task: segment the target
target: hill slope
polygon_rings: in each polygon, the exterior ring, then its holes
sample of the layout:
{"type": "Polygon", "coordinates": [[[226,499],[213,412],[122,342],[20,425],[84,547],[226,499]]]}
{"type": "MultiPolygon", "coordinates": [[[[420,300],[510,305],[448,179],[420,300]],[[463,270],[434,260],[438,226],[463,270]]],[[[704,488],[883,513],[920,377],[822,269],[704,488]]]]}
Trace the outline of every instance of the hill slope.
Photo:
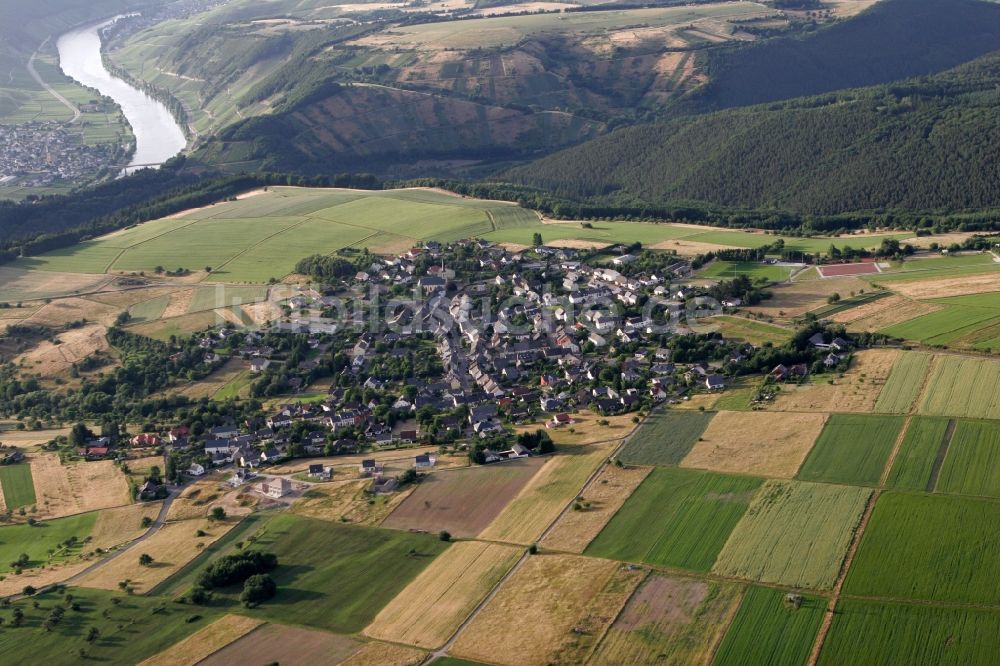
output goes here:
{"type": "Polygon", "coordinates": [[[980,0],[883,0],[855,18],[817,31],[806,37],[785,37],[752,44],[707,51],[705,67],[710,79],[682,108],[699,112],[755,104],[878,84],[945,71],[1000,48],[1000,5],[980,0]]]}

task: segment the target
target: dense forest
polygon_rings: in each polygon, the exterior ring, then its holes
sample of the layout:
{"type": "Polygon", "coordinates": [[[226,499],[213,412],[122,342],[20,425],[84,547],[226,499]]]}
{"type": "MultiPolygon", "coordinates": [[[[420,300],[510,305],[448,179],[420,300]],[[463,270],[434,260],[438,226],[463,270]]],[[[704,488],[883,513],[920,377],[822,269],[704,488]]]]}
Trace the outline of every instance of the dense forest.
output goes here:
{"type": "Polygon", "coordinates": [[[874,85],[942,72],[1000,48],[1000,5],[980,0],[883,0],[858,16],[803,36],[790,36],[704,51],[699,61],[710,80],[676,107],[675,112],[696,113],[815,95],[840,90],[874,85]]]}
{"type": "Polygon", "coordinates": [[[628,128],[507,173],[503,180],[552,191],[559,196],[626,206],[681,204],[698,206],[784,210],[823,215],[851,211],[890,210],[940,212],[1000,208],[1000,183],[995,176],[995,166],[1000,160],[1000,54],[993,54],[940,75],[880,86],[678,119],[664,123],[628,128]]]}

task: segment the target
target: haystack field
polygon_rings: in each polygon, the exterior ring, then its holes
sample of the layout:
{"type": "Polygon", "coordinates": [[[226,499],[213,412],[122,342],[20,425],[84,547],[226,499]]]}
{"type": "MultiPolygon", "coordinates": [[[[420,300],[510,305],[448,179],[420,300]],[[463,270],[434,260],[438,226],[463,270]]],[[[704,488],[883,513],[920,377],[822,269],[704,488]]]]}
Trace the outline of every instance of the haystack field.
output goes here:
{"type": "Polygon", "coordinates": [[[522,554],[522,549],[512,546],[469,541],[457,543],[440,556],[384,608],[363,632],[373,638],[431,648],[442,647],[501,577],[506,574],[522,554]]]}
{"type": "Polygon", "coordinates": [[[651,471],[651,467],[619,467],[607,464],[600,474],[581,494],[581,509],[565,513],[541,543],[544,548],[581,554],[587,546],[599,533],[651,471]]]}
{"type": "Polygon", "coordinates": [[[84,462],[66,465],[61,464],[58,454],[48,453],[36,453],[29,456],[34,484],[39,518],[52,518],[130,504],[131,500],[128,484],[124,475],[109,461],[84,462]]]}
{"type": "Polygon", "coordinates": [[[506,666],[547,663],[549,655],[561,643],[580,617],[582,611],[621,565],[614,562],[571,555],[532,555],[504,584],[499,591],[459,636],[451,651],[456,656],[506,666]],[[513,617],[517,640],[510,640],[512,632],[501,629],[511,625],[513,617]]]}
{"type": "Polygon", "coordinates": [[[139,666],[193,666],[222,648],[239,639],[263,624],[262,620],[239,615],[228,614],[224,616],[162,652],[141,662],[139,666]]]}
{"type": "Polygon", "coordinates": [[[853,355],[851,366],[844,376],[826,374],[814,377],[810,382],[803,385],[784,384],[774,403],[774,409],[781,411],[871,412],[899,354],[895,349],[870,349],[859,351],[853,355]]]}
{"type": "Polygon", "coordinates": [[[135,553],[128,552],[89,574],[79,581],[80,586],[117,591],[119,582],[127,579],[137,593],[144,594],[176,572],[196,557],[206,547],[222,536],[236,525],[236,521],[214,522],[204,519],[168,523],[145,541],[135,553]],[[149,554],[155,561],[149,566],[141,566],[138,561],[141,553],[149,554]],[[198,536],[198,530],[205,532],[205,536],[198,536]]]}
{"type": "Polygon", "coordinates": [[[682,461],[680,466],[726,472],[785,478],[790,478],[795,475],[826,422],[827,415],[820,413],[728,412],[722,411],[715,416],[697,443],[682,461]]]}

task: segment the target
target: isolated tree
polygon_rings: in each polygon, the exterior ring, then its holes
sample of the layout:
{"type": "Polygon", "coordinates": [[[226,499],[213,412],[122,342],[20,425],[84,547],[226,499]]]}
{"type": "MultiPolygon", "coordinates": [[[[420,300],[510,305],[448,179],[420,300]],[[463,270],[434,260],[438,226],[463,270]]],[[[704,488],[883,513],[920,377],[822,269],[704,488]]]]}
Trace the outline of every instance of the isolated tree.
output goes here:
{"type": "Polygon", "coordinates": [[[543,240],[541,234],[538,232],[534,232],[532,242],[534,246],[539,246],[543,245],[543,240]]]}
{"type": "Polygon", "coordinates": [[[30,585],[28,585],[23,588],[22,593],[26,596],[33,596],[36,592],[36,588],[30,585]]]}
{"type": "Polygon", "coordinates": [[[251,576],[245,581],[243,590],[240,596],[240,600],[246,608],[252,608],[269,599],[275,595],[277,590],[276,582],[267,574],[256,574],[251,576]]]}
{"type": "Polygon", "coordinates": [[[100,630],[96,627],[90,627],[90,628],[86,637],[86,641],[89,643],[93,643],[100,635],[100,630]]]}
{"type": "Polygon", "coordinates": [[[15,607],[12,613],[12,617],[11,626],[18,627],[22,625],[24,620],[24,613],[21,608],[15,607]]]}
{"type": "Polygon", "coordinates": [[[148,553],[144,553],[139,556],[139,564],[142,566],[148,566],[152,564],[154,560],[148,553]]]}
{"type": "Polygon", "coordinates": [[[224,508],[216,506],[212,508],[210,512],[210,518],[215,521],[220,521],[225,520],[227,516],[224,508]]]}
{"type": "Polygon", "coordinates": [[[440,540],[445,542],[449,542],[451,539],[451,534],[447,531],[442,530],[439,535],[440,540]]]}

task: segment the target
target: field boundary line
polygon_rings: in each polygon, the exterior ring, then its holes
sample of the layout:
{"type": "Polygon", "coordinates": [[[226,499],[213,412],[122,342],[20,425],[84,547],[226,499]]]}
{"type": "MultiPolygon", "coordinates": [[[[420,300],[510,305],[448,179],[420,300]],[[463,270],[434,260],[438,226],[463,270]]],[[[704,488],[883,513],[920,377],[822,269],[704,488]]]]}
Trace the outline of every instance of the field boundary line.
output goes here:
{"type": "Polygon", "coordinates": [[[926,492],[930,493],[935,492],[939,477],[950,448],[957,425],[957,420],[954,418],[950,418],[938,450],[926,487],[926,492]]]}
{"type": "Polygon", "coordinates": [[[879,487],[885,487],[896,459],[899,451],[912,422],[912,416],[908,415],[905,418],[893,447],[879,480],[879,487]]]}
{"type": "Polygon", "coordinates": [[[289,231],[293,230],[307,223],[311,218],[306,218],[299,222],[274,233],[247,247],[218,266],[212,268],[212,273],[218,271],[248,252],[277,236],[289,231]]]}

